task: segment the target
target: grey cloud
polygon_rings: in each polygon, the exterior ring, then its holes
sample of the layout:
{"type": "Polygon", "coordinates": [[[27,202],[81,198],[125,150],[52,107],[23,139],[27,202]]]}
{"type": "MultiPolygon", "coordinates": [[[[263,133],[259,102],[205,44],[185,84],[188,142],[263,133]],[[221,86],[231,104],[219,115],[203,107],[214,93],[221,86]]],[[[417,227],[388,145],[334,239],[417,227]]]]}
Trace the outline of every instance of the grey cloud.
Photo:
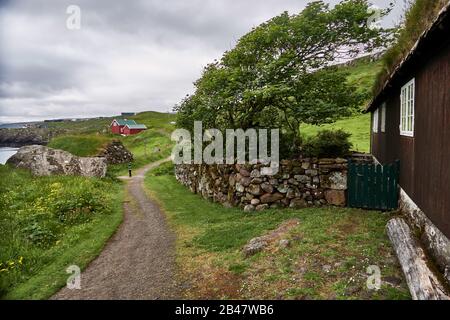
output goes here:
{"type": "MultiPolygon", "coordinates": [[[[260,23],[284,11],[299,12],[308,0],[169,0],[138,0],[134,1],[112,0],[16,0],[1,2],[0,25],[0,122],[57,117],[112,115],[124,110],[153,110],[166,111],[194,89],[192,83],[199,77],[203,66],[221,56],[222,52],[231,48],[238,38],[260,23]],[[72,4],[78,4],[82,11],[82,29],[75,31],[68,30],[65,26],[67,16],[66,7],[72,4]]],[[[380,6],[386,6],[390,0],[373,1],[380,6]]],[[[398,9],[390,19],[394,21],[399,14],[398,9]]],[[[330,0],[331,5],[339,0],[330,0]]]]}

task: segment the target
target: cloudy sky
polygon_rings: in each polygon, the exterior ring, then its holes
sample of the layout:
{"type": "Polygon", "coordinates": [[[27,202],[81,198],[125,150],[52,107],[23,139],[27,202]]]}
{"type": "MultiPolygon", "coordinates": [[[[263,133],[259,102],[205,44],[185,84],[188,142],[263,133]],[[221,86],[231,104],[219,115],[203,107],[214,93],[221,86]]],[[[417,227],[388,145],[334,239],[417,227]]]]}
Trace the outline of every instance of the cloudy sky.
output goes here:
{"type": "MultiPolygon", "coordinates": [[[[248,32],[251,28],[284,11],[295,13],[300,11],[309,0],[76,0],[0,0],[0,123],[66,117],[86,117],[118,114],[123,111],[138,111],[151,110],[167,112],[187,94],[193,91],[193,83],[200,75],[203,66],[221,56],[224,51],[232,48],[238,38],[248,32]],[[73,30],[67,28],[67,7],[76,4],[81,10],[81,28],[73,30]]],[[[397,21],[401,11],[403,1],[397,0],[396,8],[384,23],[391,24],[397,21]]],[[[384,7],[393,0],[373,0],[374,4],[384,7]]],[[[331,4],[338,0],[330,0],[331,4]]]]}

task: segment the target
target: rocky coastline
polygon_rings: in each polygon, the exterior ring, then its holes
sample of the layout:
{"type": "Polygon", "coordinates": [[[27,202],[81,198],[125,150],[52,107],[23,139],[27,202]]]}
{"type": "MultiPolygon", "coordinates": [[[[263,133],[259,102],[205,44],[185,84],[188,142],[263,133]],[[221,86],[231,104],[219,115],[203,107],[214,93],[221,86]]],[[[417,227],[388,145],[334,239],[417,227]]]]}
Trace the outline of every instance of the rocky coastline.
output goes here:
{"type": "Polygon", "coordinates": [[[4,128],[0,130],[0,147],[20,147],[28,145],[47,145],[50,140],[53,136],[58,133],[54,130],[45,129],[39,128],[34,128],[12,129],[4,128]]]}

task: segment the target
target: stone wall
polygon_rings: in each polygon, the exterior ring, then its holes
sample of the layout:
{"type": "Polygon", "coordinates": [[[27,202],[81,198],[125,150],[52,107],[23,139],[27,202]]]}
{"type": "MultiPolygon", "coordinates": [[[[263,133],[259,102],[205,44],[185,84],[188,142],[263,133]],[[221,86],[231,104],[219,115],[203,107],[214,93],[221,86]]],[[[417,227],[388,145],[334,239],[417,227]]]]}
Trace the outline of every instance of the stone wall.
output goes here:
{"type": "Polygon", "coordinates": [[[106,145],[103,149],[97,156],[106,158],[107,164],[117,164],[128,163],[133,162],[133,154],[128,150],[125,147],[119,140],[114,140],[106,145]]]}
{"type": "Polygon", "coordinates": [[[263,210],[268,208],[281,207],[299,208],[311,206],[331,205],[346,206],[347,172],[347,160],[338,158],[336,159],[319,159],[281,160],[279,173],[271,176],[261,174],[262,164],[248,165],[203,165],[188,164],[176,165],[175,174],[178,181],[189,188],[192,192],[200,194],[205,198],[221,203],[227,206],[241,207],[246,211],[263,210]]]}

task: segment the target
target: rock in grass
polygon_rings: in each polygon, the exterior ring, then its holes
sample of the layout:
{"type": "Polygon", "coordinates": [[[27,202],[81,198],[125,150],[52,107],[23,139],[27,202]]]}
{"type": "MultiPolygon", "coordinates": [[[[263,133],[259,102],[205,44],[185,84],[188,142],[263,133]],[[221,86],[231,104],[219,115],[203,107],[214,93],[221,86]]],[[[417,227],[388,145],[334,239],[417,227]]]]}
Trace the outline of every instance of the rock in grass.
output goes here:
{"type": "Polygon", "coordinates": [[[322,268],[324,272],[329,273],[331,272],[332,266],[330,265],[323,265],[322,268]]]}
{"type": "Polygon", "coordinates": [[[251,205],[246,205],[244,208],[244,212],[250,212],[255,211],[255,206],[254,206],[250,204],[251,205]]]}
{"type": "Polygon", "coordinates": [[[294,228],[300,223],[298,219],[289,219],[280,224],[275,230],[270,231],[264,235],[252,239],[243,247],[242,252],[243,256],[246,258],[255,254],[269,247],[273,247],[277,245],[280,248],[287,248],[290,246],[290,242],[285,236],[294,228]]]}
{"type": "Polygon", "coordinates": [[[39,145],[32,145],[20,148],[17,153],[8,159],[7,163],[16,167],[19,168],[29,169],[34,175],[40,176],[57,175],[76,175],[88,177],[104,177],[106,174],[107,166],[106,159],[102,157],[77,157],[66,151],[54,149],[39,145]]]}
{"type": "Polygon", "coordinates": [[[279,247],[282,248],[288,248],[290,245],[290,241],[287,239],[281,239],[279,242],[279,247]]]}
{"type": "Polygon", "coordinates": [[[261,204],[256,206],[256,211],[263,211],[269,208],[269,205],[267,204],[261,204]]]}
{"type": "Polygon", "coordinates": [[[267,241],[265,241],[263,237],[258,237],[250,240],[248,244],[243,248],[243,254],[246,258],[255,254],[261,251],[268,245],[267,241]]]}

